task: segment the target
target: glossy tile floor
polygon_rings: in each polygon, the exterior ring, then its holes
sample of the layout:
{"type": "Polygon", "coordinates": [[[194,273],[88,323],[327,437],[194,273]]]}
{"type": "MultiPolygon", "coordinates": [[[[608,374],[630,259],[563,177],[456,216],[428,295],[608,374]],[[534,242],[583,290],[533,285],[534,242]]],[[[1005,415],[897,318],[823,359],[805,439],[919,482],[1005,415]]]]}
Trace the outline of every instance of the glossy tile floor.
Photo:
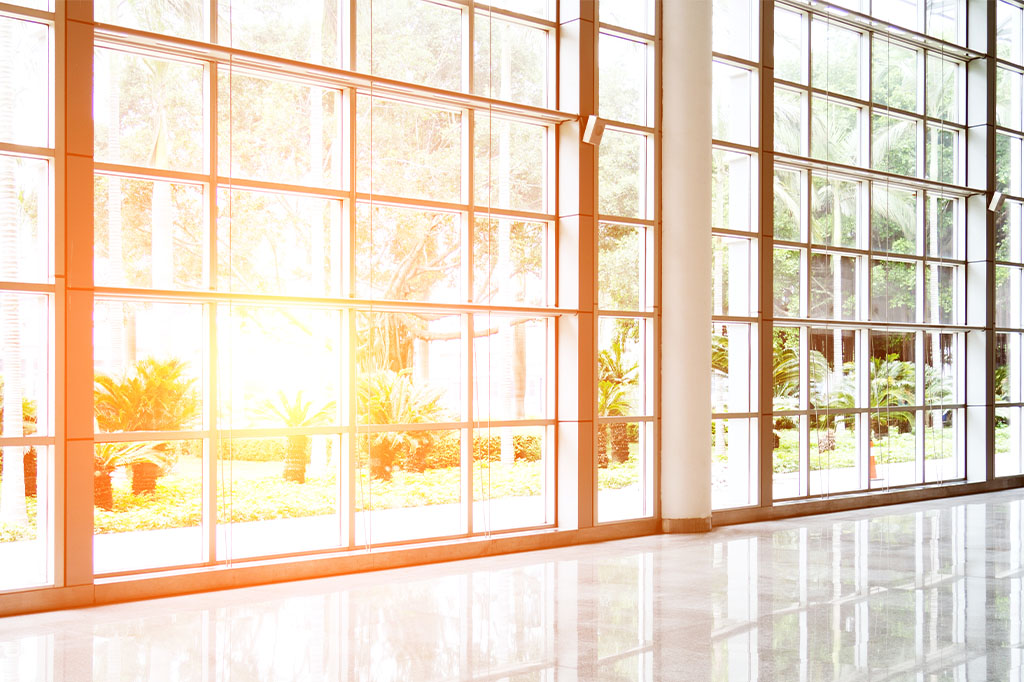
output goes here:
{"type": "Polygon", "coordinates": [[[0,619],[0,680],[78,681],[426,680],[1024,680],[1024,490],[895,507],[722,528],[700,536],[658,536],[485,559],[87,609],[0,619]]]}

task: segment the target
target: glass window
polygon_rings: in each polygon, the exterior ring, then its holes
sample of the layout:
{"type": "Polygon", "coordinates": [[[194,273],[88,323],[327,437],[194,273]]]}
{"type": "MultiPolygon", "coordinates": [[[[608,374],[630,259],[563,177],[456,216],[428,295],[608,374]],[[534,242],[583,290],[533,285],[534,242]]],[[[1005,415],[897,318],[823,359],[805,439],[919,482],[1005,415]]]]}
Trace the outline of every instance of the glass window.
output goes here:
{"type": "Polygon", "coordinates": [[[649,105],[650,89],[648,84],[650,68],[648,63],[652,49],[647,43],[627,39],[602,32],[599,36],[599,48],[600,70],[599,91],[600,95],[599,108],[602,117],[635,124],[648,125],[652,112],[649,105]]]}
{"type": "Polygon", "coordinates": [[[753,123],[757,115],[754,99],[756,81],[753,73],[747,69],[716,61],[712,64],[713,122],[712,134],[715,139],[750,145],[755,142],[753,123]]]}

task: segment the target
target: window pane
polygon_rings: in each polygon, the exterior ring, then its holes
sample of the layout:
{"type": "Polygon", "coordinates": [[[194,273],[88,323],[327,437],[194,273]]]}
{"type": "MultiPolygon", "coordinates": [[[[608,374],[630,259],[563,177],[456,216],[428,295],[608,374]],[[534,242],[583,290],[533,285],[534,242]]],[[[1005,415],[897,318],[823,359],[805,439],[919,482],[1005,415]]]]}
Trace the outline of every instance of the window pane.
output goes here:
{"type": "MultiPolygon", "coordinates": [[[[800,329],[793,327],[773,327],[773,409],[777,411],[786,411],[800,409],[801,394],[800,329]]],[[[780,427],[777,418],[775,428],[797,428],[787,422],[780,427]]]]}
{"type": "Polygon", "coordinates": [[[648,109],[649,89],[648,44],[602,33],[599,37],[599,90],[600,96],[599,109],[602,117],[642,125],[648,124],[650,115],[648,109]]]}
{"type": "Polygon", "coordinates": [[[775,78],[802,83],[806,83],[803,15],[776,7],[774,17],[774,44],[775,78]]]}
{"type": "Polygon", "coordinates": [[[459,315],[373,312],[356,314],[357,340],[356,354],[357,370],[357,411],[360,424],[422,424],[458,420],[463,413],[462,398],[463,354],[462,321],[459,315]]]}
{"type": "Polygon", "coordinates": [[[190,304],[97,300],[94,311],[94,419],[99,432],[170,431],[200,428],[204,421],[204,376],[208,366],[204,358],[203,305],[190,304]]]}
{"type": "Polygon", "coordinates": [[[614,25],[643,32],[653,32],[654,8],[651,0],[603,0],[599,5],[599,18],[600,22],[614,25]]]}
{"type": "Polygon", "coordinates": [[[755,79],[752,71],[716,61],[712,63],[713,125],[713,138],[747,145],[754,144],[752,128],[752,116],[756,117],[756,110],[754,106],[754,95],[755,79]]]}
{"type": "Polygon", "coordinates": [[[649,422],[599,422],[597,435],[598,487],[597,514],[599,523],[649,516],[653,513],[653,500],[651,484],[653,471],[653,425],[649,422]]]}
{"type": "Polygon", "coordinates": [[[653,410],[646,396],[650,389],[647,377],[648,372],[646,348],[649,336],[644,321],[639,319],[602,317],[599,322],[598,357],[598,375],[599,381],[598,412],[599,416],[617,417],[621,416],[650,415],[653,410]]]}
{"type": "Polygon", "coordinates": [[[959,216],[959,200],[926,193],[925,218],[925,231],[926,255],[933,257],[946,258],[962,258],[962,249],[960,243],[959,216]]]}
{"type": "Polygon", "coordinates": [[[927,34],[950,42],[963,44],[962,36],[965,32],[966,21],[960,10],[962,4],[957,0],[925,0],[925,17],[927,34]]]}
{"type": "Polygon", "coordinates": [[[1007,327],[1018,328],[1022,326],[1022,269],[1017,267],[995,266],[996,319],[995,323],[997,327],[1007,327]]]}
{"type": "Polygon", "coordinates": [[[1022,109],[1024,102],[1024,76],[1008,69],[997,68],[997,79],[996,96],[997,100],[996,113],[996,123],[1000,125],[1020,130],[1024,127],[1024,120],[1022,120],[1022,109]]]}
{"type": "Polygon", "coordinates": [[[787,317],[798,317],[800,313],[801,269],[800,251],[791,249],[784,249],[776,248],[774,252],[774,311],[776,316],[787,317]]]}
{"type": "Polygon", "coordinates": [[[858,396],[856,352],[857,331],[823,328],[811,328],[809,332],[809,352],[808,365],[810,392],[808,406],[818,414],[812,422],[812,429],[819,427],[842,430],[843,426],[853,427],[852,417],[840,419],[838,423],[827,414],[827,410],[847,409],[862,406],[858,396]]]}
{"type": "Polygon", "coordinates": [[[995,352],[994,397],[996,402],[1020,402],[1024,396],[1024,382],[1024,364],[1022,354],[1024,347],[1024,335],[1017,333],[1004,333],[995,334],[995,352]]]}
{"type": "Polygon", "coordinates": [[[548,100],[548,48],[549,34],[544,30],[502,20],[493,16],[477,13],[475,17],[474,52],[474,92],[488,97],[544,107],[548,100]]]}
{"type": "MultiPolygon", "coordinates": [[[[806,461],[801,454],[801,423],[807,424],[807,417],[785,417],[775,417],[773,428],[773,499],[777,500],[797,497],[802,494],[801,489],[807,490],[803,483],[806,479],[801,466],[801,460],[806,461]]],[[[804,442],[806,445],[806,428],[804,428],[804,442]]]]}
{"type": "Polygon", "coordinates": [[[861,37],[859,33],[816,18],[811,23],[811,83],[813,87],[840,94],[856,97],[860,96],[860,47],[861,37]]]}
{"type": "Polygon", "coordinates": [[[940,482],[965,477],[963,438],[965,417],[964,409],[947,408],[928,411],[924,413],[925,482],[940,482]]]}
{"type": "Polygon", "coordinates": [[[336,295],[339,287],[340,202],[311,197],[263,192],[220,189],[218,193],[218,289],[236,292],[282,295],[317,296],[336,295]]]}
{"type": "Polygon", "coordinates": [[[1005,201],[1000,211],[995,213],[996,259],[1021,263],[1024,258],[1022,251],[1024,246],[1024,206],[1015,202],[1005,201]]]}
{"type": "Polygon", "coordinates": [[[836,253],[812,252],[810,259],[811,288],[809,297],[810,307],[809,316],[813,318],[836,319],[856,319],[858,307],[857,292],[857,258],[836,253]]]}
{"type": "Polygon", "coordinates": [[[1017,196],[1024,194],[1024,171],[1022,171],[1022,148],[1024,148],[1024,139],[1019,137],[996,133],[996,183],[995,187],[997,191],[1017,196]]]}
{"type": "Polygon", "coordinates": [[[943,129],[928,125],[926,129],[926,153],[927,157],[926,178],[955,185],[961,175],[960,170],[961,166],[959,144],[959,136],[956,130],[943,129]]]}
{"type": "Polygon", "coordinates": [[[963,97],[961,93],[960,83],[962,67],[957,63],[929,53],[926,60],[927,79],[926,84],[926,113],[931,116],[954,122],[959,122],[963,97]]]}
{"type": "Polygon", "coordinates": [[[719,419],[712,421],[712,508],[719,509],[751,505],[757,501],[756,476],[757,472],[756,449],[758,419],[719,419]]]}
{"type": "MultiPolygon", "coordinates": [[[[340,439],[336,436],[320,435],[291,435],[265,438],[229,438],[221,441],[218,470],[218,559],[243,558],[332,548],[340,546],[339,491],[338,473],[341,459],[340,439]]],[[[306,404],[297,397],[295,402],[287,402],[283,396],[278,408],[286,411],[292,422],[306,421],[313,425],[318,414],[316,405],[304,412],[306,404]]]]}
{"type": "Polygon", "coordinates": [[[219,74],[219,175],[295,184],[339,186],[341,165],[339,143],[340,94],[335,91],[279,80],[270,80],[222,70],[219,74]]]}
{"type": "Polygon", "coordinates": [[[995,476],[1002,476],[1016,475],[1024,472],[1024,462],[1022,462],[1022,453],[1024,453],[1024,438],[1022,438],[1022,420],[1021,407],[1005,407],[995,409],[995,476]]]}
{"type": "Polygon", "coordinates": [[[206,239],[203,198],[203,188],[199,186],[101,175],[95,175],[94,216],[94,268],[96,283],[103,286],[169,289],[196,289],[203,286],[206,239]]]}
{"type": "Polygon", "coordinates": [[[875,37],[872,44],[872,100],[879,105],[915,112],[919,111],[918,98],[918,53],[913,50],[879,37],[875,37]]]}
{"type": "Polygon", "coordinates": [[[297,307],[283,308],[234,305],[220,309],[218,318],[219,402],[220,424],[225,428],[264,428],[329,425],[339,422],[337,410],[341,377],[340,329],[341,325],[338,312],[297,307]]]}
{"type": "Polygon", "coordinates": [[[0,406],[11,418],[6,426],[0,422],[0,435],[7,438],[52,435],[51,418],[49,411],[50,390],[49,361],[49,338],[52,331],[50,300],[44,295],[0,292],[0,402],[0,406]],[[13,415],[21,412],[20,420],[13,415]]]}
{"type": "MultiPolygon", "coordinates": [[[[338,40],[340,26],[337,0],[318,0],[312,3],[305,0],[218,0],[218,14],[219,42],[244,50],[339,67],[338,40]]],[[[197,7],[189,12],[189,21],[197,23],[202,10],[197,7]]],[[[189,36],[201,39],[201,31],[199,35],[189,36]]]]}
{"type": "MultiPolygon", "coordinates": [[[[482,217],[478,214],[474,236],[474,301],[513,304],[543,305],[546,299],[546,244],[548,227],[546,223],[482,217]]],[[[599,270],[599,277],[607,275],[602,264],[599,270]]]]}
{"type": "Polygon", "coordinates": [[[875,17],[896,25],[914,30],[920,30],[917,10],[918,6],[917,0],[886,0],[882,2],[872,2],[872,12],[875,17]]]}
{"type": "Polygon", "coordinates": [[[871,264],[871,319],[886,322],[917,322],[917,266],[912,262],[872,259],[871,264]]]}
{"type": "Polygon", "coordinates": [[[0,257],[0,280],[26,282],[52,282],[52,240],[50,214],[50,173],[48,161],[11,156],[0,154],[0,175],[3,179],[5,187],[0,197],[0,210],[5,216],[5,229],[12,229],[14,249],[0,257]]]}
{"type": "Polygon", "coordinates": [[[357,0],[356,7],[357,43],[357,70],[388,78],[413,82],[449,90],[462,90],[462,14],[459,9],[421,0],[357,0]]]}
{"type": "Polygon", "coordinates": [[[598,240],[598,286],[599,308],[606,310],[621,310],[636,311],[641,310],[641,302],[646,300],[646,284],[649,269],[646,230],[635,226],[601,223],[599,227],[598,240]]]}
{"type": "Polygon", "coordinates": [[[1000,0],[995,3],[997,28],[996,35],[996,51],[998,57],[1012,61],[1018,64],[1024,64],[1024,37],[1022,33],[1024,29],[1024,9],[1004,0],[1000,0]]]}
{"type": "Polygon", "coordinates": [[[5,556],[4,568],[0,575],[0,589],[9,590],[44,586],[53,582],[49,556],[52,540],[48,531],[52,523],[50,506],[46,502],[54,488],[47,475],[52,468],[53,448],[48,446],[21,446],[9,445],[0,448],[0,458],[5,483],[0,486],[0,498],[5,510],[5,519],[0,525],[0,555],[5,556]]]}
{"type": "Polygon", "coordinates": [[[751,60],[757,60],[757,34],[755,28],[758,21],[757,5],[752,5],[751,0],[714,0],[712,18],[713,25],[712,46],[713,51],[731,55],[751,60]]]}
{"type": "MultiPolygon", "coordinates": [[[[474,402],[473,420],[478,421],[544,418],[548,416],[546,407],[548,327],[546,319],[513,317],[489,314],[480,314],[473,317],[473,345],[474,353],[472,394],[474,402]]],[[[448,371],[455,373],[459,370],[453,365],[448,371]]]]}
{"type": "Polygon", "coordinates": [[[604,133],[599,150],[599,211],[602,215],[641,218],[648,217],[647,149],[648,141],[646,136],[610,130],[604,133]]]}
{"type": "Polygon", "coordinates": [[[806,146],[807,130],[805,97],[799,91],[795,91],[784,88],[776,87],[774,103],[774,147],[776,151],[794,154],[802,154],[806,146]]]}
{"type": "Polygon", "coordinates": [[[917,192],[891,187],[886,184],[875,184],[872,188],[871,233],[871,245],[874,250],[903,254],[918,254],[917,213],[917,192]]]}
{"type": "Polygon", "coordinates": [[[475,120],[475,164],[476,202],[479,207],[509,208],[518,210],[541,212],[546,209],[547,163],[547,128],[483,115],[478,115],[475,120]]]}
{"type": "MultiPolygon", "coordinates": [[[[97,22],[113,24],[150,32],[196,40],[205,40],[207,22],[205,11],[210,5],[199,0],[186,0],[174,3],[126,3],[115,0],[97,0],[94,5],[94,12],[97,22]]],[[[243,3],[238,3],[233,13],[236,20],[235,28],[240,28],[243,16],[247,16],[251,22],[252,15],[245,13],[243,3]]],[[[260,12],[273,8],[272,3],[263,3],[260,12]]],[[[222,12],[223,21],[227,22],[228,14],[226,7],[222,12]]],[[[220,0],[227,6],[231,0],[220,0]]]]}
{"type": "Polygon", "coordinates": [[[360,135],[357,146],[358,191],[454,202],[460,201],[462,194],[462,116],[461,112],[434,109],[378,98],[369,99],[362,96],[358,98],[359,120],[357,126],[367,134],[360,135]]]}
{"type": "Polygon", "coordinates": [[[860,182],[816,174],[812,178],[811,241],[815,244],[856,248],[860,245],[859,232],[859,225],[861,221],[860,192],[860,182]]]}
{"type": "MultiPolygon", "coordinates": [[[[890,408],[917,404],[916,349],[916,334],[912,332],[881,332],[871,331],[870,336],[870,358],[869,395],[871,408],[890,408]]],[[[888,435],[890,427],[899,427],[899,433],[906,433],[911,424],[903,422],[908,413],[894,413],[890,421],[886,420],[888,410],[872,413],[872,429],[875,434],[888,435]]]]}
{"type": "Polygon", "coordinates": [[[804,212],[803,175],[800,171],[776,168],[774,175],[774,203],[773,212],[774,238],[780,240],[799,241],[803,232],[801,228],[802,218],[804,212]]]}
{"type": "MultiPolygon", "coordinates": [[[[463,438],[458,430],[396,430],[369,434],[359,434],[356,438],[356,458],[357,462],[355,540],[356,545],[379,544],[407,540],[448,536],[460,533],[462,514],[462,477],[459,465],[463,438]]],[[[391,401],[382,394],[381,399],[391,401]]]]}
{"type": "Polygon", "coordinates": [[[94,445],[94,510],[93,567],[96,574],[201,563],[205,538],[202,532],[203,440],[177,441],[98,443],[94,445]]]}
{"type": "Polygon", "coordinates": [[[916,120],[878,114],[873,114],[872,119],[872,165],[875,169],[903,175],[913,176],[917,174],[917,160],[918,154],[917,139],[917,124],[916,120]]]}
{"type": "Polygon", "coordinates": [[[886,408],[872,411],[870,415],[872,422],[869,456],[875,459],[875,474],[870,477],[870,490],[885,489],[890,487],[920,483],[923,477],[918,456],[919,449],[917,436],[919,412],[915,411],[886,408]]]}
{"type": "Polygon", "coordinates": [[[861,163],[860,126],[860,109],[816,97],[812,103],[812,124],[811,155],[816,158],[838,163],[856,165],[861,163]]]}
{"type": "Polygon", "coordinates": [[[712,279],[713,283],[712,300],[712,311],[714,315],[751,316],[758,284],[753,253],[753,245],[750,239],[726,237],[712,237],[712,279]]]}
{"type": "Polygon", "coordinates": [[[753,222],[752,207],[755,203],[752,196],[753,188],[753,161],[750,155],[723,149],[714,149],[712,153],[712,227],[741,231],[753,231],[757,224],[753,222]]]}
{"type": "MultiPolygon", "coordinates": [[[[925,372],[925,404],[942,406],[955,405],[964,401],[958,390],[958,343],[963,338],[960,334],[948,333],[924,332],[925,372]]],[[[949,415],[943,415],[940,420],[947,421],[949,415]]]]}
{"type": "Polygon", "coordinates": [[[357,297],[391,300],[451,301],[461,300],[461,220],[459,214],[360,203],[357,208],[355,276],[357,297]]]}
{"type": "Polygon", "coordinates": [[[960,286],[958,282],[959,268],[929,263],[926,269],[925,296],[925,322],[933,324],[956,324],[961,320],[960,286]]]}
{"type": "Polygon", "coordinates": [[[202,172],[204,165],[203,67],[193,64],[168,61],[97,48],[94,54],[94,81],[95,156],[98,161],[184,171],[202,172]]]}
{"type": "MultiPolygon", "coordinates": [[[[549,456],[545,434],[547,429],[540,427],[480,428],[473,432],[473,485],[474,493],[473,522],[475,533],[543,525],[549,522],[546,511],[549,498],[553,495],[553,488],[546,474],[549,456]]],[[[457,459],[452,466],[459,465],[457,459]]]]}
{"type": "Polygon", "coordinates": [[[544,19],[549,17],[549,4],[548,0],[491,0],[488,4],[493,7],[506,9],[514,11],[518,13],[535,16],[544,19]]]}
{"type": "Polygon", "coordinates": [[[716,413],[735,412],[751,412],[753,390],[757,389],[753,372],[752,326],[748,324],[732,324],[714,323],[712,329],[712,411],[716,413]]]}
{"type": "Polygon", "coordinates": [[[809,443],[810,495],[832,494],[862,489],[857,461],[859,451],[857,445],[857,422],[862,419],[861,415],[833,415],[823,411],[819,411],[810,418],[809,443]]]}
{"type": "Polygon", "coordinates": [[[50,146],[49,131],[52,118],[50,97],[49,42],[49,30],[45,24],[26,21],[0,16],[0,47],[5,48],[0,57],[7,63],[9,78],[0,83],[0,102],[5,109],[0,114],[10,124],[0,129],[0,142],[43,147],[50,146]]]}

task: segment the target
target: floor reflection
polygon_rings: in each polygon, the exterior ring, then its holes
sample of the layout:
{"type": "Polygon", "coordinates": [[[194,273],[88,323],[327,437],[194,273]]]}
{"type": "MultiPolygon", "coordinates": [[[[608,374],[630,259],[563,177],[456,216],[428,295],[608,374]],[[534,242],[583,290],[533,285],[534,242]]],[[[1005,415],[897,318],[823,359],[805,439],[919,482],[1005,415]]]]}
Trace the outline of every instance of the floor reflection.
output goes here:
{"type": "Polygon", "coordinates": [[[1024,499],[1014,491],[905,506],[724,528],[702,536],[661,536],[502,557],[0,620],[0,680],[206,680],[722,680],[998,680],[1024,678],[1024,499]]]}

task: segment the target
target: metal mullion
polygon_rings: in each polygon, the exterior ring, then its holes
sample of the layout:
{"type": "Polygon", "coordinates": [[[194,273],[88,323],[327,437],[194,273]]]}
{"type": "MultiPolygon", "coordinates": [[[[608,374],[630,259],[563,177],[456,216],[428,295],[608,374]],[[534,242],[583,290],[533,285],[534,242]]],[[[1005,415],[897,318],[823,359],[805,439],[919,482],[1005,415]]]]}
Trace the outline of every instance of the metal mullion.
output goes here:
{"type": "MultiPolygon", "coordinates": [[[[619,26],[603,22],[598,22],[598,32],[607,34],[637,42],[655,43],[657,39],[657,35],[647,33],[633,29],[619,26]]],[[[731,56],[730,59],[736,59],[731,56]]]]}
{"type": "Polygon", "coordinates": [[[35,446],[56,446],[56,436],[37,436],[15,437],[4,437],[0,436],[0,447],[17,447],[22,446],[26,447],[35,446]]]}
{"type": "Polygon", "coordinates": [[[198,429],[196,430],[156,431],[108,432],[95,432],[94,443],[146,442],[153,441],[188,440],[196,440],[210,437],[211,429],[198,429]]]}
{"type": "Polygon", "coordinates": [[[715,138],[712,141],[712,150],[719,149],[735,150],[754,155],[759,153],[759,147],[722,140],[715,138]]]}
{"type": "Polygon", "coordinates": [[[230,183],[233,191],[253,190],[258,191],[270,191],[278,193],[305,196],[310,196],[333,200],[345,199],[348,193],[340,188],[318,187],[260,180],[234,176],[230,177],[221,175],[216,178],[218,182],[225,184],[230,183]]]}
{"type": "Polygon", "coordinates": [[[49,24],[52,28],[56,23],[56,13],[18,5],[13,5],[6,3],[0,3],[0,17],[16,19],[26,19],[49,24]]]}
{"type": "Polygon", "coordinates": [[[471,7],[474,12],[492,15],[507,21],[532,27],[542,28],[550,30],[556,30],[559,24],[555,21],[521,13],[508,9],[484,3],[474,2],[471,7]]]}
{"type": "MultiPolygon", "coordinates": [[[[156,181],[176,182],[182,184],[192,184],[199,185],[216,180],[208,172],[178,171],[97,161],[93,163],[95,173],[109,176],[113,176],[131,179],[142,179],[156,181]]],[[[209,130],[205,130],[204,137],[208,134],[209,130]]],[[[215,84],[211,91],[216,92],[215,84]]]]}
{"type": "Polygon", "coordinates": [[[29,293],[48,294],[53,295],[56,291],[56,283],[38,283],[22,282],[0,281],[0,291],[9,292],[29,293]]]}
{"type": "Polygon", "coordinates": [[[460,326],[462,333],[461,346],[464,356],[461,371],[463,383],[461,414],[463,421],[459,426],[460,434],[460,484],[461,499],[460,520],[461,530],[467,534],[472,532],[474,517],[474,489],[473,480],[474,436],[475,422],[473,418],[476,403],[474,365],[475,355],[474,314],[464,314],[460,326]]]}
{"type": "Polygon", "coordinates": [[[743,68],[747,70],[757,72],[760,68],[759,62],[729,54],[713,51],[712,54],[712,61],[715,61],[743,68]]]}
{"type": "MultiPolygon", "coordinates": [[[[602,223],[614,223],[620,225],[650,229],[656,227],[658,220],[653,219],[631,218],[627,218],[603,214],[599,214],[596,218],[597,222],[602,223]]],[[[750,235],[750,232],[743,232],[737,231],[723,230],[730,233],[750,235]]],[[[714,228],[715,233],[721,231],[719,228],[714,228]]]]}
{"type": "Polygon", "coordinates": [[[834,168],[846,179],[864,181],[886,182],[899,189],[931,191],[952,198],[962,199],[977,193],[963,186],[950,184],[923,178],[915,178],[859,166],[855,166],[782,152],[773,152],[777,157],[781,157],[786,164],[801,164],[804,169],[830,173],[834,168]]]}
{"type": "MultiPolygon", "coordinates": [[[[202,561],[212,564],[217,561],[218,491],[218,472],[221,436],[218,430],[219,395],[218,330],[217,324],[219,315],[217,300],[203,305],[204,329],[207,338],[204,347],[204,425],[208,430],[204,443],[202,494],[202,526],[204,533],[202,551],[202,561]]],[[[218,287],[218,241],[217,236],[218,214],[218,187],[217,182],[219,159],[219,64],[209,61],[204,64],[204,107],[207,118],[204,130],[207,174],[203,179],[205,194],[204,217],[205,237],[208,241],[204,259],[204,281],[211,291],[218,287]]],[[[211,20],[210,24],[211,40],[216,38],[217,26],[217,0],[210,0],[211,20]]]]}
{"type": "Polygon", "coordinates": [[[606,131],[610,130],[616,132],[626,132],[636,134],[641,134],[648,137],[654,136],[656,132],[652,126],[608,119],[601,119],[606,122],[605,129],[606,131]]]}
{"type": "Polygon", "coordinates": [[[712,317],[713,323],[740,324],[757,324],[761,319],[757,316],[741,316],[719,315],[713,315],[712,317]]]}
{"type": "Polygon", "coordinates": [[[55,148],[17,144],[0,141],[0,154],[9,155],[14,155],[42,160],[53,161],[56,156],[55,148]]]}
{"type": "Polygon", "coordinates": [[[340,450],[338,462],[338,510],[341,546],[345,548],[351,548],[355,546],[356,530],[355,510],[357,501],[356,490],[358,440],[357,365],[354,350],[357,338],[356,316],[350,311],[346,310],[341,313],[343,361],[340,365],[342,374],[340,387],[343,391],[339,414],[346,428],[339,439],[340,450]]]}
{"type": "Polygon", "coordinates": [[[756,242],[760,236],[759,232],[754,231],[732,230],[734,229],[714,227],[712,229],[712,237],[733,237],[749,239],[756,242]]]}

